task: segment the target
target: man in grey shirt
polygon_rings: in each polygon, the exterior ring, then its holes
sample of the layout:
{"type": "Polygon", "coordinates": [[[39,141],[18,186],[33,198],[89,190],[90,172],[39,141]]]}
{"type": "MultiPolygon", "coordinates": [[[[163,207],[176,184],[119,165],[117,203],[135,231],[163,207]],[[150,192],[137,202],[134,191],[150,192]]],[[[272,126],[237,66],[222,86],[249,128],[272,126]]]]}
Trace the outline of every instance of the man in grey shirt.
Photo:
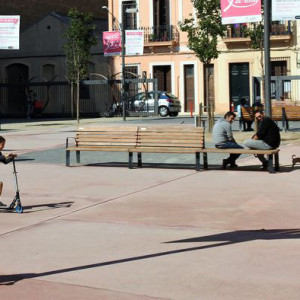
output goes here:
{"type": "MultiPolygon", "coordinates": [[[[231,124],[232,124],[236,116],[234,112],[229,111],[225,114],[223,118],[216,123],[213,129],[213,133],[212,134],[214,143],[216,148],[223,149],[234,148],[243,149],[242,145],[237,144],[233,137],[231,124]]],[[[223,169],[226,169],[227,165],[230,165],[230,168],[234,168],[237,167],[236,160],[240,155],[241,154],[230,154],[230,155],[227,159],[223,159],[223,169]]]]}

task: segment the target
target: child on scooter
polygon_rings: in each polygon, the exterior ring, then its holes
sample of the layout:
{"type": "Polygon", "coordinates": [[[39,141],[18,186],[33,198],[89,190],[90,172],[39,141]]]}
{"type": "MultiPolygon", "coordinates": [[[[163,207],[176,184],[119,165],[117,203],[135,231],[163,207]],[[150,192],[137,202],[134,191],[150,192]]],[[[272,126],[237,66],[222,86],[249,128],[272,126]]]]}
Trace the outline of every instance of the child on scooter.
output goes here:
{"type": "MultiPolygon", "coordinates": [[[[15,154],[11,153],[7,155],[3,155],[1,151],[4,149],[6,140],[5,139],[4,137],[0,136],[0,162],[7,164],[12,161],[16,156],[17,158],[17,154],[15,154]]],[[[3,182],[0,182],[0,195],[1,197],[3,186],[3,182]]],[[[0,200],[0,206],[5,206],[7,205],[3,204],[0,200]]]]}

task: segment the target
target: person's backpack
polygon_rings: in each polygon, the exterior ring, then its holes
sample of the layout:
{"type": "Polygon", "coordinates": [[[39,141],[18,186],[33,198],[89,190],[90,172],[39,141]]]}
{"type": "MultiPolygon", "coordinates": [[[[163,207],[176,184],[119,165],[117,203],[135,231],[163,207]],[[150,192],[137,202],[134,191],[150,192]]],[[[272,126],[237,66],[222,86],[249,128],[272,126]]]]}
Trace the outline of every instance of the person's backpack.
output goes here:
{"type": "Polygon", "coordinates": [[[34,108],[37,109],[43,109],[43,102],[39,100],[38,100],[34,102],[34,108]]]}

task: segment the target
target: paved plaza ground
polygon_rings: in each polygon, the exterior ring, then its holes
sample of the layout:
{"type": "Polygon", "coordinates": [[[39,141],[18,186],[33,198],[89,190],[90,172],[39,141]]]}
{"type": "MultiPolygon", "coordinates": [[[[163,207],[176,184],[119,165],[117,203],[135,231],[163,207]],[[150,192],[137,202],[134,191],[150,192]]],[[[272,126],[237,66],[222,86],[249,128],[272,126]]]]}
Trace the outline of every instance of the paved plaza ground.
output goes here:
{"type": "MultiPolygon", "coordinates": [[[[42,120],[29,122],[20,120],[2,120],[0,135],[4,135],[7,140],[7,150],[19,153],[17,168],[24,214],[1,212],[0,233],[0,300],[17,299],[27,300],[44,299],[106,300],[166,299],[199,300],[222,299],[300,299],[300,165],[292,166],[292,155],[300,156],[300,122],[291,125],[291,132],[282,132],[283,140],[280,153],[281,173],[273,174],[259,170],[259,162],[254,156],[244,156],[238,160],[239,168],[235,170],[222,170],[220,166],[224,155],[209,155],[209,170],[198,172],[194,170],[194,155],[147,154],[143,156],[144,168],[127,169],[128,156],[123,153],[82,153],[82,165],[77,167],[72,154],[73,167],[65,168],[65,138],[74,135],[76,123],[70,120],[42,120]]],[[[194,126],[191,118],[128,118],[125,125],[141,124],[194,126]]],[[[11,165],[0,165],[0,175],[5,184],[2,201],[9,204],[15,192],[11,165]]],[[[81,126],[124,125],[123,120],[116,118],[81,120],[81,126]]],[[[239,142],[251,137],[252,132],[238,132],[236,123],[234,135],[239,142]]],[[[211,137],[207,134],[208,145],[211,137]]]]}

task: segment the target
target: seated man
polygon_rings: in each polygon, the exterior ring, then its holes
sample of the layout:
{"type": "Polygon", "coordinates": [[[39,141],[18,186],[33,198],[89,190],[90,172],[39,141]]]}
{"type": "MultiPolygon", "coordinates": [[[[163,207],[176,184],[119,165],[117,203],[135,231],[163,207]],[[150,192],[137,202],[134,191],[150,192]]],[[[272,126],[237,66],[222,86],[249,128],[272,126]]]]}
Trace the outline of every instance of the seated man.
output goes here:
{"type": "MultiPolygon", "coordinates": [[[[236,143],[236,142],[233,137],[231,125],[234,120],[236,116],[234,112],[229,111],[225,114],[223,118],[216,123],[213,129],[213,133],[212,134],[214,143],[216,148],[222,149],[233,148],[237,148],[242,149],[243,147],[236,143]]],[[[226,169],[226,165],[230,165],[230,169],[231,168],[237,167],[236,162],[235,164],[236,160],[240,155],[241,154],[231,154],[228,158],[223,160],[223,169],[226,169]]]]}
{"type": "MultiPolygon", "coordinates": [[[[268,150],[275,149],[279,147],[281,139],[280,136],[280,132],[278,127],[274,121],[270,118],[265,116],[264,112],[257,110],[255,113],[255,118],[261,123],[259,129],[255,135],[253,136],[251,140],[246,140],[244,143],[245,146],[251,149],[268,150]]],[[[262,154],[257,156],[262,163],[262,169],[267,169],[268,165],[266,158],[262,154]]]]}

